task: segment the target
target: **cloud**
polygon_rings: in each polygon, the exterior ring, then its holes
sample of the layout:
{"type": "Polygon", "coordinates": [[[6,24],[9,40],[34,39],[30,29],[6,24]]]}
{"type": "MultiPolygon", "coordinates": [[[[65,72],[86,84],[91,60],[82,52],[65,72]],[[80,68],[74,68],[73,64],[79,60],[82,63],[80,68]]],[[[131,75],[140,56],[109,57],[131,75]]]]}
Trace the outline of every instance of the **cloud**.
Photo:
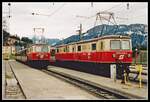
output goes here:
{"type": "MultiPolygon", "coordinates": [[[[90,19],[77,18],[76,15],[86,16],[89,17],[95,15],[97,12],[110,9],[110,11],[114,12],[116,16],[123,17],[127,17],[131,20],[126,21],[120,20],[116,20],[118,24],[121,23],[127,24],[132,23],[143,23],[147,24],[147,13],[148,7],[147,3],[137,3],[139,2],[133,3],[135,2],[130,3],[130,8],[128,11],[126,6],[126,2],[122,3],[122,2],[115,3],[111,2],[112,3],[100,2],[94,2],[93,5],[95,6],[91,7],[91,2],[77,2],[73,3],[71,2],[67,2],[64,6],[64,2],[58,3],[54,3],[54,6],[52,3],[48,2],[43,2],[45,3],[39,2],[12,2],[11,8],[11,12],[12,16],[10,26],[12,35],[13,34],[17,34],[20,36],[28,36],[32,37],[34,35],[33,28],[36,27],[42,27],[46,30],[45,31],[44,33],[46,37],[51,38],[65,38],[74,34],[76,34],[76,30],[79,29],[79,24],[82,23],[83,25],[83,31],[85,31],[92,27],[93,27],[96,17],[94,17],[90,19]],[[32,12],[43,14],[51,15],[50,17],[46,16],[43,16],[31,15],[32,12]],[[134,16],[141,16],[139,15],[143,16],[138,18],[134,18],[134,16]]],[[[7,3],[3,2],[3,11],[8,11],[8,8],[7,3]]]]}

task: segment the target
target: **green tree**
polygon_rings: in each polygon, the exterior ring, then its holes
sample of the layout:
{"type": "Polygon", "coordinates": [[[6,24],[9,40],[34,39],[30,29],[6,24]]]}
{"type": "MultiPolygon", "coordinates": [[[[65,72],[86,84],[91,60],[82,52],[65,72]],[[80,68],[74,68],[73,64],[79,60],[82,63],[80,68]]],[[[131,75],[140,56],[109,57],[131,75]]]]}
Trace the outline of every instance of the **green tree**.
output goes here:
{"type": "Polygon", "coordinates": [[[12,36],[9,37],[13,38],[17,40],[19,40],[21,39],[17,36],[12,35],[12,36]]]}
{"type": "Polygon", "coordinates": [[[10,35],[9,33],[4,30],[3,31],[3,44],[5,44],[10,35]]]}
{"type": "Polygon", "coordinates": [[[32,44],[34,42],[32,40],[27,37],[22,37],[21,40],[22,41],[28,44],[32,44]]]}

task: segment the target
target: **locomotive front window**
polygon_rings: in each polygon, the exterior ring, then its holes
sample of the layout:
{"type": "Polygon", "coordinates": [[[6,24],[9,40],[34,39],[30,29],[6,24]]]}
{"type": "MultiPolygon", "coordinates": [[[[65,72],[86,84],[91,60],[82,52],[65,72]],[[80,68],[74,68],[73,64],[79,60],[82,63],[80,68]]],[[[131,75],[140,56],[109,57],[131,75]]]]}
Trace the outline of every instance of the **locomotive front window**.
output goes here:
{"type": "Polygon", "coordinates": [[[40,46],[36,46],[36,52],[41,52],[41,47],[40,46]]]}
{"type": "Polygon", "coordinates": [[[122,41],[122,48],[123,50],[127,50],[130,49],[130,45],[129,41],[122,41]]]}
{"type": "Polygon", "coordinates": [[[48,50],[48,46],[42,46],[41,51],[42,52],[48,52],[49,48],[48,50]]]}
{"type": "Polygon", "coordinates": [[[49,52],[48,46],[36,46],[36,52],[49,52]]]}
{"type": "Polygon", "coordinates": [[[111,46],[110,44],[111,48],[111,49],[116,50],[116,49],[120,49],[120,41],[118,40],[111,40],[111,46]]]}

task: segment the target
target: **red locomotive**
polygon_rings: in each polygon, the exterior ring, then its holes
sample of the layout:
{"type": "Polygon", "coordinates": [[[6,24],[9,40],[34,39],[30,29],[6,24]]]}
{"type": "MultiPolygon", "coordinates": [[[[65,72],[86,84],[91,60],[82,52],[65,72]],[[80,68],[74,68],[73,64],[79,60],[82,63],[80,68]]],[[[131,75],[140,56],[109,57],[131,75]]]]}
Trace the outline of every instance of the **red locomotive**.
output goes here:
{"type": "MultiPolygon", "coordinates": [[[[71,68],[77,70],[91,73],[101,75],[108,77],[110,77],[110,65],[113,64],[117,64],[118,66],[118,63],[122,65],[122,67],[128,67],[132,62],[132,46],[130,37],[126,36],[114,35],[110,35],[108,36],[104,36],[97,38],[93,38],[95,39],[81,41],[63,45],[60,45],[56,47],[55,57],[56,61],[55,64],[64,67],[71,68]]],[[[117,66],[117,75],[118,79],[121,75],[121,71],[124,69],[122,68],[118,68],[117,66]]]]}
{"type": "Polygon", "coordinates": [[[16,56],[17,56],[16,58],[17,60],[28,64],[29,65],[33,66],[34,67],[38,67],[42,68],[43,67],[47,67],[49,65],[50,57],[50,52],[49,54],[50,50],[50,46],[46,44],[34,44],[30,46],[25,49],[18,52],[16,56]]]}

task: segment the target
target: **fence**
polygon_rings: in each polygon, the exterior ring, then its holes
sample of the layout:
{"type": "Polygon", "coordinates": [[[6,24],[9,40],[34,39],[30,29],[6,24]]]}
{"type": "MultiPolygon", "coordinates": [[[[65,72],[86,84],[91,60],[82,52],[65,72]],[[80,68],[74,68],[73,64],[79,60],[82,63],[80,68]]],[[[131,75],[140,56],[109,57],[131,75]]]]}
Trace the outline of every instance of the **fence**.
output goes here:
{"type": "Polygon", "coordinates": [[[146,50],[141,50],[139,54],[138,55],[137,60],[136,57],[133,57],[133,62],[132,63],[133,65],[138,64],[147,65],[148,63],[148,51],[146,50]]]}

